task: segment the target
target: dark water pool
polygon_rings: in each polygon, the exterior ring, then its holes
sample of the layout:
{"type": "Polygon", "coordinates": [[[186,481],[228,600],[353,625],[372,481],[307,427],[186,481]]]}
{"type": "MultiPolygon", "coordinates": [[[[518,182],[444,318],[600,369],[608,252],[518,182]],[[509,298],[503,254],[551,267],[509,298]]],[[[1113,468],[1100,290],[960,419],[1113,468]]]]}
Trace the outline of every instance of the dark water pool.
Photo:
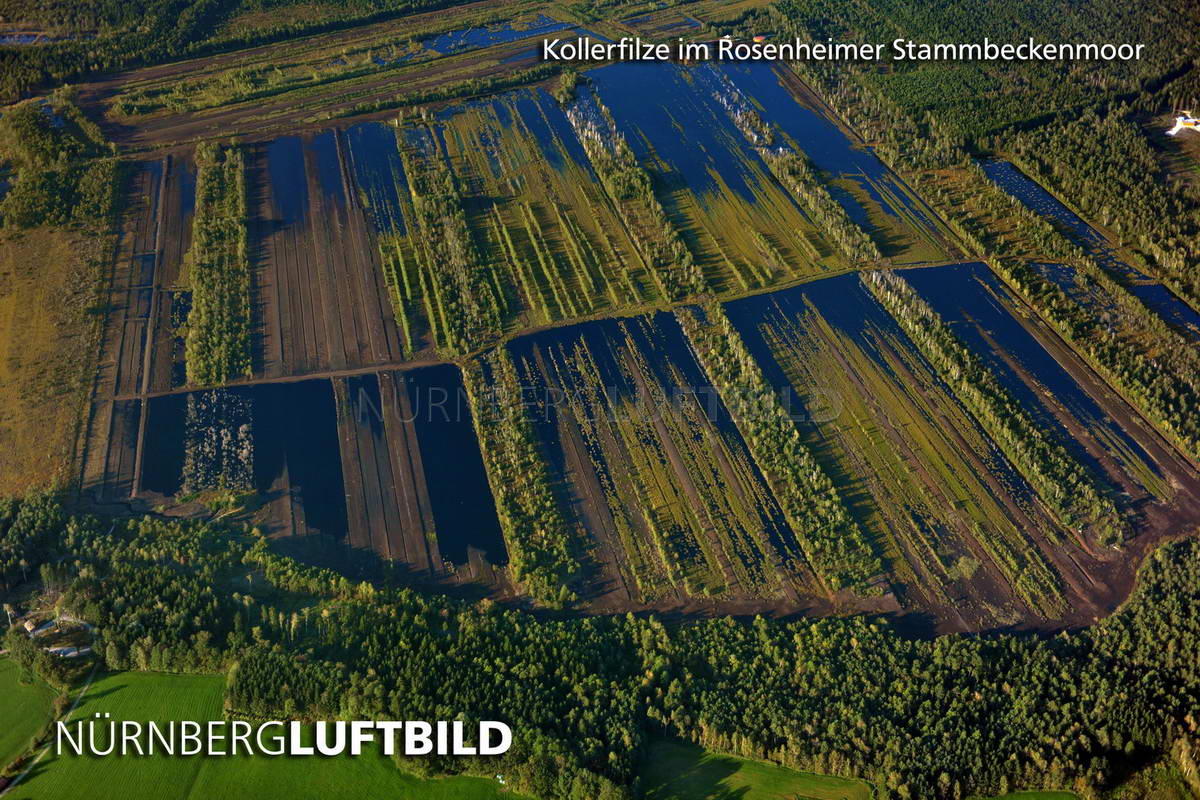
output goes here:
{"type": "Polygon", "coordinates": [[[483,550],[492,565],[506,565],[508,557],[474,429],[473,422],[459,370],[452,364],[395,373],[398,386],[407,390],[432,507],[439,549],[444,557],[457,564],[467,563],[469,548],[483,550]]]}
{"type": "Polygon", "coordinates": [[[355,125],[346,130],[347,156],[356,188],[365,198],[365,204],[377,230],[404,235],[406,230],[400,202],[401,193],[407,193],[408,188],[394,127],[386,123],[369,122],[355,125]]]}

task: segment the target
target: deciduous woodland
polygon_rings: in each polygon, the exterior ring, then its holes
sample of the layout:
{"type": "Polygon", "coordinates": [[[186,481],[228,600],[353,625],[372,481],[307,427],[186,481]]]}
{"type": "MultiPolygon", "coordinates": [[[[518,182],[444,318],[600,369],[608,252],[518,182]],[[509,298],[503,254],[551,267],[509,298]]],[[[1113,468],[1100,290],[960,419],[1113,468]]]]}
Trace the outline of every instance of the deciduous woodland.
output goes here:
{"type": "MultiPolygon", "coordinates": [[[[639,752],[651,736],[670,734],[718,749],[825,773],[866,777],[886,796],[956,796],[1003,791],[1007,786],[1101,786],[1129,753],[1150,750],[1195,753],[1186,712],[1200,697],[1194,652],[1200,641],[1200,555],[1193,541],[1166,546],[1147,560],[1133,598],[1121,612],[1088,630],[1051,638],[1006,635],[909,640],[883,621],[859,618],[791,622],[714,620],[667,626],[653,619],[625,616],[540,621],[488,602],[472,605],[398,588],[359,582],[273,554],[265,540],[214,524],[136,520],[118,522],[66,515],[52,500],[33,498],[4,508],[3,543],[26,552],[30,569],[54,563],[65,609],[98,625],[97,650],[112,669],[228,673],[226,707],[251,718],[410,718],[431,708],[452,710],[466,719],[504,719],[518,732],[512,749],[498,761],[463,758],[408,759],[396,766],[425,773],[503,771],[515,789],[546,798],[631,797],[639,752]],[[296,596],[311,596],[316,602],[295,606],[296,596]]],[[[7,638],[17,658],[45,659],[18,646],[25,634],[14,631],[7,638]]]]}

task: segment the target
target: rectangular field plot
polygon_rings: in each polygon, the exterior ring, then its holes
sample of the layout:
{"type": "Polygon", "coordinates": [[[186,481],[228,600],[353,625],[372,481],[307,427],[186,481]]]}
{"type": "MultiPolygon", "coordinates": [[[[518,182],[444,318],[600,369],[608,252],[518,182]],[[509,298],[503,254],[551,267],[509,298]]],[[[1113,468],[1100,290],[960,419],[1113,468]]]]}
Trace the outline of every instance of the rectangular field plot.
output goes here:
{"type": "Polygon", "coordinates": [[[343,132],[325,131],[318,134],[283,138],[255,147],[248,161],[248,205],[252,215],[250,241],[252,273],[253,367],[255,374],[270,377],[324,372],[393,362],[402,358],[401,338],[394,321],[378,256],[361,203],[354,170],[349,167],[343,132]]]}
{"type": "Polygon", "coordinates": [[[253,511],[254,520],[268,536],[304,536],[323,533],[338,541],[347,537],[346,500],[339,457],[333,392],[328,381],[316,380],[198,391],[149,398],[145,437],[155,445],[147,450],[139,477],[141,497],[166,505],[196,503],[245,502],[253,511]]]}
{"type": "Polygon", "coordinates": [[[168,156],[165,160],[160,229],[157,236],[158,259],[155,284],[156,301],[153,308],[153,350],[148,365],[150,374],[148,384],[151,391],[167,390],[186,383],[184,339],[181,333],[191,307],[191,295],[187,265],[192,239],[192,229],[196,195],[196,166],[188,156],[168,156]]]}
{"type": "Polygon", "coordinates": [[[465,188],[464,206],[473,232],[492,268],[500,270],[506,307],[518,303],[507,315],[522,327],[641,305],[657,298],[653,283],[591,167],[586,154],[560,106],[545,91],[509,93],[496,99],[452,109],[440,116],[440,134],[455,173],[465,188]]]}
{"type": "Polygon", "coordinates": [[[104,323],[94,397],[86,432],[86,449],[81,468],[80,487],[95,500],[106,501],[126,497],[136,489],[136,464],[142,401],[136,397],[146,389],[148,356],[153,350],[159,231],[161,220],[161,199],[165,166],[163,160],[137,164],[126,188],[115,257],[108,288],[108,312],[104,323]]]}
{"type": "Polygon", "coordinates": [[[1000,286],[998,281],[981,263],[947,268],[905,270],[902,275],[965,343],[982,358],[1041,425],[1054,430],[1081,461],[1113,483],[1136,505],[1155,499],[1165,501],[1172,499],[1175,489],[1167,475],[1173,464],[1160,465],[1140,441],[1111,415],[1113,410],[1088,392],[1098,392],[1098,381],[1083,382],[1063,365],[1006,306],[1012,299],[1000,286]]]}
{"type": "MultiPolygon", "coordinates": [[[[718,292],[739,292],[848,267],[842,256],[822,236],[776,179],[732,118],[710,66],[693,70],[673,66],[620,63],[586,72],[595,88],[595,96],[613,118],[616,133],[624,137],[640,162],[652,172],[657,196],[672,223],[678,227],[710,286],[718,292]]],[[[590,94],[580,100],[586,107],[590,94]]]]}
{"type": "Polygon", "coordinates": [[[831,190],[853,220],[870,233],[884,255],[897,263],[944,260],[949,256],[939,225],[934,214],[870,149],[852,140],[847,132],[799,99],[815,100],[791,71],[762,62],[720,65],[721,74],[754,105],[766,123],[773,125],[779,135],[796,146],[831,183],[831,190]]]}
{"type": "Polygon", "coordinates": [[[350,546],[371,549],[384,558],[402,563],[419,574],[438,575],[462,571],[492,580],[491,567],[506,564],[507,556],[492,503],[459,372],[451,365],[402,372],[388,372],[334,380],[339,436],[348,507],[350,546]]]}
{"type": "MultiPolygon", "coordinates": [[[[797,395],[801,435],[839,487],[858,519],[881,544],[893,584],[905,604],[931,611],[945,626],[992,627],[1030,618],[1088,619],[1114,604],[1131,578],[1133,560],[1128,554],[1102,548],[1058,524],[1043,503],[916,346],[853,275],[726,304],[728,314],[774,385],[797,395]]],[[[1060,439],[1079,438],[1071,453],[1106,487],[1143,534],[1132,546],[1170,532],[1170,509],[1179,504],[1195,509],[1194,481],[1175,455],[1087,372],[1060,352],[1052,352],[1024,326],[981,265],[960,265],[901,272],[999,378],[1024,409],[1060,439]]]]}
{"type": "MultiPolygon", "coordinates": [[[[156,444],[147,450],[139,476],[141,499],[167,507],[244,508],[246,516],[268,536],[280,539],[321,536],[308,542],[284,543],[319,558],[357,564],[391,562],[400,573],[417,578],[502,585],[507,555],[493,506],[458,368],[447,365],[407,371],[386,371],[330,379],[271,383],[151,397],[145,436],[156,444]]],[[[128,447],[112,451],[113,500],[130,496],[133,478],[132,449],[128,447]]],[[[122,441],[136,441],[137,403],[122,404],[122,441]]]]}
{"type": "Polygon", "coordinates": [[[506,331],[638,305],[657,299],[651,282],[560,107],[543,91],[522,91],[446,110],[424,124],[396,127],[375,123],[353,126],[347,133],[349,158],[375,227],[383,273],[406,354],[435,349],[446,355],[473,349],[506,331]]]}
{"type": "Polygon", "coordinates": [[[591,585],[580,594],[600,607],[718,597],[727,599],[792,600],[816,585],[777,506],[721,402],[692,355],[674,317],[662,315],[596,322],[524,337],[509,345],[527,406],[553,474],[561,480],[561,491],[585,537],[591,585]]]}

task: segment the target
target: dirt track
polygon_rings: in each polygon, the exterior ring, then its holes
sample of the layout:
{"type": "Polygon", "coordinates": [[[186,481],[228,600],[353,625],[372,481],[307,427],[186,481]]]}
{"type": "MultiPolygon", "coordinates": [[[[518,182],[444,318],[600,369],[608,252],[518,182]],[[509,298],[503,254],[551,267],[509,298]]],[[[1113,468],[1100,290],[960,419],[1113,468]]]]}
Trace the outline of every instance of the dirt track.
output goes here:
{"type": "MultiPolygon", "coordinates": [[[[109,115],[109,104],[130,83],[194,81],[250,59],[258,67],[281,61],[286,63],[297,43],[285,42],[231,54],[140,69],[77,87],[77,103],[98,123],[108,139],[127,151],[184,145],[205,139],[236,137],[244,141],[264,141],[280,135],[329,126],[355,107],[372,103],[394,103],[399,95],[440,88],[447,83],[506,75],[538,65],[529,40],[520,40],[483,49],[432,58],[394,67],[381,67],[378,74],[328,82],[322,85],[197,111],[160,112],[124,120],[109,115]]],[[[367,39],[389,33],[385,23],[332,35],[330,43],[345,39],[367,39]]],[[[354,116],[355,121],[395,117],[397,111],[393,109],[354,116]]]]}

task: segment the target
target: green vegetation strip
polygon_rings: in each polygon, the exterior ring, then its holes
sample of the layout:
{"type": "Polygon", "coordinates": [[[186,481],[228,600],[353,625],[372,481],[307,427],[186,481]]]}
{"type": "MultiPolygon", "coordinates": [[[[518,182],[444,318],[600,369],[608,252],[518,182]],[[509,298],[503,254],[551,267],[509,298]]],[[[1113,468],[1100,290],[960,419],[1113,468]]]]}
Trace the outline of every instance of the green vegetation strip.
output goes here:
{"type": "Polygon", "coordinates": [[[649,266],[663,297],[674,301],[696,296],[707,288],[702,272],[675,225],[671,221],[655,195],[651,175],[642,167],[622,134],[618,133],[610,111],[593,97],[597,115],[587,116],[578,108],[568,109],[567,115],[602,183],[612,199],[640,253],[649,266]]]}
{"type": "Polygon", "coordinates": [[[476,77],[458,81],[445,83],[433,88],[400,93],[393,97],[358,104],[339,113],[338,116],[348,117],[413,106],[459,99],[467,99],[496,93],[532,84],[554,77],[562,72],[563,67],[556,63],[548,63],[527,69],[486,77],[476,77]]]}
{"type": "Polygon", "coordinates": [[[763,148],[765,161],[779,180],[795,197],[806,212],[827,236],[838,245],[850,260],[857,263],[879,261],[882,257],[878,248],[868,235],[851,219],[843,207],[822,184],[812,165],[804,155],[795,151],[773,152],[763,148]]]}
{"type": "Polygon", "coordinates": [[[935,311],[916,294],[912,287],[895,273],[875,271],[861,274],[862,281],[937,370],[939,374],[1003,451],[1017,470],[1026,478],[1062,524],[1070,528],[1088,528],[1092,537],[1102,546],[1115,546],[1125,538],[1125,527],[1114,504],[1093,477],[1003,386],[997,377],[954,333],[935,311]]]}
{"type": "Polygon", "coordinates": [[[676,315],[700,361],[733,416],[755,460],[776,493],[776,497],[812,568],[835,590],[848,586],[864,592],[872,578],[882,573],[882,564],[864,533],[848,511],[832,481],[802,442],[796,426],[720,305],[712,301],[702,308],[682,308],[676,315]]]}
{"type": "Polygon", "coordinates": [[[0,219],[6,227],[26,228],[75,225],[86,227],[103,227],[109,223],[118,189],[118,165],[99,128],[80,111],[68,90],[61,90],[45,101],[32,100],[4,110],[0,117],[0,174],[9,169],[15,173],[10,186],[0,194],[0,219]]]}
{"type": "Polygon", "coordinates": [[[487,355],[469,362],[464,369],[464,382],[471,404],[475,426],[510,558],[510,566],[514,577],[534,599],[553,607],[563,607],[575,598],[567,584],[581,568],[573,553],[574,533],[554,493],[548,465],[540,450],[533,424],[525,411],[524,398],[512,360],[505,348],[497,348],[487,355]]]}
{"type": "MultiPolygon", "coordinates": [[[[430,129],[425,138],[426,150],[410,146],[402,150],[405,172],[409,180],[413,207],[421,236],[416,248],[418,278],[412,282],[421,286],[427,312],[437,347],[448,355],[460,355],[471,351],[500,333],[500,298],[489,279],[490,266],[484,263],[472,237],[463,208],[463,202],[454,176],[436,144],[437,138],[430,129]]],[[[409,286],[408,272],[402,272],[403,284],[409,286]]],[[[399,321],[407,329],[404,318],[399,321]]]]}
{"type": "Polygon", "coordinates": [[[192,292],[192,304],[187,321],[185,355],[188,382],[198,385],[217,385],[251,373],[250,314],[250,280],[247,246],[245,174],[242,151],[236,147],[224,148],[209,141],[197,146],[195,155],[198,171],[189,276],[192,292]]]}
{"type": "Polygon", "coordinates": [[[692,744],[673,740],[654,740],[647,746],[642,775],[644,800],[694,800],[698,798],[736,798],[740,800],[777,800],[781,798],[803,798],[807,800],[873,800],[874,794],[870,786],[860,781],[796,771],[773,764],[712,753],[692,744]]]}
{"type": "MultiPolygon", "coordinates": [[[[1129,343],[1075,302],[1057,285],[1026,264],[1013,260],[997,258],[989,261],[990,266],[1029,302],[1088,361],[1135,406],[1193,460],[1200,460],[1200,393],[1194,375],[1182,374],[1171,368],[1172,353],[1167,352],[1156,358],[1129,343]]],[[[1194,354],[1193,345],[1185,345],[1194,354]]]]}
{"type": "Polygon", "coordinates": [[[3,707],[3,724],[0,728],[0,769],[6,765],[29,748],[34,738],[52,719],[52,703],[56,694],[45,682],[7,657],[0,657],[0,703],[3,707]]]}

